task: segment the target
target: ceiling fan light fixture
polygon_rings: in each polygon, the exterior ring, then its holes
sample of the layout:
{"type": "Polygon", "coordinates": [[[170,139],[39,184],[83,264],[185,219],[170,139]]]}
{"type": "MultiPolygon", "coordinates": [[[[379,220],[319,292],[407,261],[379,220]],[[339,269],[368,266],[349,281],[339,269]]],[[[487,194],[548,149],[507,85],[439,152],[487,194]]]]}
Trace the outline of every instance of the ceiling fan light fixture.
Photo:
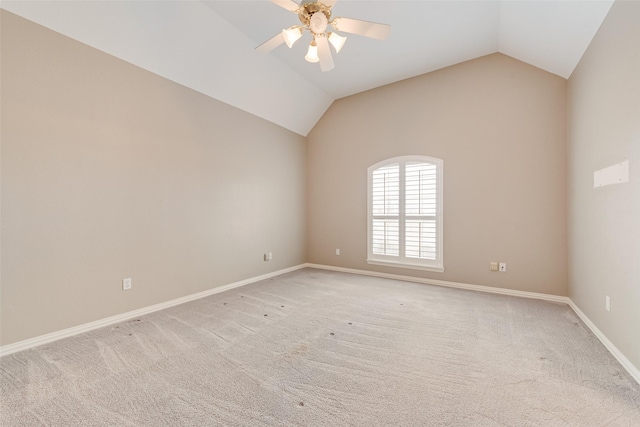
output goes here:
{"type": "Polygon", "coordinates": [[[296,41],[302,37],[302,32],[299,26],[293,26],[287,29],[283,29],[282,34],[285,41],[288,47],[291,48],[296,41]]]}
{"type": "Polygon", "coordinates": [[[316,43],[314,39],[310,44],[305,59],[306,60],[311,63],[315,63],[319,62],[318,51],[316,43]]]}
{"type": "Polygon", "coordinates": [[[330,32],[332,33],[329,33],[328,41],[332,44],[336,51],[336,53],[339,53],[343,46],[346,41],[346,37],[338,35],[338,34],[334,32],[330,32]]]}
{"type": "Polygon", "coordinates": [[[309,31],[313,37],[304,60],[313,63],[320,63],[320,68],[323,72],[332,70],[335,66],[329,43],[334,47],[336,53],[340,52],[346,41],[346,37],[330,31],[328,27],[340,32],[360,35],[371,38],[383,40],[389,36],[390,29],[389,25],[349,18],[339,17],[332,17],[332,9],[337,0],[271,0],[272,3],[297,15],[301,25],[295,25],[283,30],[275,36],[257,47],[256,51],[267,52],[284,43],[291,49],[295,42],[301,38],[304,32],[309,31]]]}
{"type": "Polygon", "coordinates": [[[311,16],[309,24],[309,28],[311,32],[317,34],[321,34],[325,32],[329,21],[327,17],[324,13],[315,13],[311,16]]]}

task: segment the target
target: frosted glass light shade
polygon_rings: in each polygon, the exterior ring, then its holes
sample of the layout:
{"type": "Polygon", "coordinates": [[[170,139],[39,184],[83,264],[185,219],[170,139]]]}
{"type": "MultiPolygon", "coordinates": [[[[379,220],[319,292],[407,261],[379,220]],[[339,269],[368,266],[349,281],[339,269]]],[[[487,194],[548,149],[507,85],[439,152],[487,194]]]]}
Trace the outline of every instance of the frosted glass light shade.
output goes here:
{"type": "Polygon", "coordinates": [[[346,41],[346,37],[341,36],[334,32],[331,32],[328,38],[328,40],[334,47],[336,51],[336,53],[339,53],[343,46],[346,41]]]}
{"type": "Polygon", "coordinates": [[[285,41],[288,47],[291,48],[296,41],[302,37],[302,32],[300,28],[298,27],[292,27],[288,29],[283,29],[282,33],[285,41]]]}
{"type": "Polygon", "coordinates": [[[304,59],[311,63],[317,63],[319,60],[317,49],[317,45],[316,45],[315,41],[312,41],[309,46],[308,52],[307,53],[304,59]]]}

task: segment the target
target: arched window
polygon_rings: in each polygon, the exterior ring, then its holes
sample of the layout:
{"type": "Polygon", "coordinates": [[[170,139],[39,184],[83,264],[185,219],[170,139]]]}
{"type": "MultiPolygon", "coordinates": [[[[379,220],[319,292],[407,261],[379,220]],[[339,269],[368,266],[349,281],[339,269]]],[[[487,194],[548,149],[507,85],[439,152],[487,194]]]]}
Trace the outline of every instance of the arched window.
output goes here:
{"type": "Polygon", "coordinates": [[[385,160],[368,168],[368,263],[443,272],[443,197],[443,160],[424,156],[404,156],[385,160]]]}

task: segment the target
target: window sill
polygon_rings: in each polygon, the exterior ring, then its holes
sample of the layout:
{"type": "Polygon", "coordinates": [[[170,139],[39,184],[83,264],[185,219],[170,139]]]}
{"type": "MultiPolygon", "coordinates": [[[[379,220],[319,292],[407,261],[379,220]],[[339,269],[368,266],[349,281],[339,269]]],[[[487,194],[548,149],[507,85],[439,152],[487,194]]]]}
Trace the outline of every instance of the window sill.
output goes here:
{"type": "Polygon", "coordinates": [[[430,266],[417,264],[403,263],[388,261],[384,261],[368,259],[366,261],[368,264],[384,266],[400,268],[412,269],[435,272],[443,272],[445,271],[444,267],[430,266]]]}

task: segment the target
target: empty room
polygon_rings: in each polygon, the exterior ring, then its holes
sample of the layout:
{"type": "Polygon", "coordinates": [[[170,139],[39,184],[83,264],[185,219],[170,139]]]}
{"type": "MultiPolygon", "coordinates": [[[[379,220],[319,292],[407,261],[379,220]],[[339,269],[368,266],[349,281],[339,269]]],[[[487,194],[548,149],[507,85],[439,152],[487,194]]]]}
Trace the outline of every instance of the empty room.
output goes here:
{"type": "Polygon", "coordinates": [[[640,426],[640,0],[409,1],[297,0],[215,1],[2,1],[0,8],[0,414],[1,426],[640,426]]]}

